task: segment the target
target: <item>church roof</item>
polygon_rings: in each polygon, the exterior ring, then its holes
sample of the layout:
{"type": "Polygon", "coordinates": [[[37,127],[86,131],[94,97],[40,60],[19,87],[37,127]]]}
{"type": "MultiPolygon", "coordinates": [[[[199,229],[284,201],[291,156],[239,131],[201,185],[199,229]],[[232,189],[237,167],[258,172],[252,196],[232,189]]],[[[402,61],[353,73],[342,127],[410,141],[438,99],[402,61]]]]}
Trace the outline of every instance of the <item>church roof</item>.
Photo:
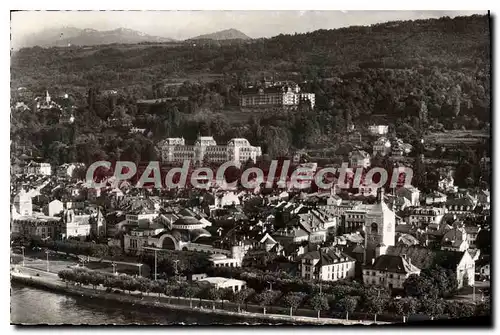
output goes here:
{"type": "Polygon", "coordinates": [[[407,273],[416,272],[421,270],[415,266],[404,257],[395,255],[380,255],[375,261],[373,265],[366,267],[374,270],[391,272],[400,273],[407,273]]]}

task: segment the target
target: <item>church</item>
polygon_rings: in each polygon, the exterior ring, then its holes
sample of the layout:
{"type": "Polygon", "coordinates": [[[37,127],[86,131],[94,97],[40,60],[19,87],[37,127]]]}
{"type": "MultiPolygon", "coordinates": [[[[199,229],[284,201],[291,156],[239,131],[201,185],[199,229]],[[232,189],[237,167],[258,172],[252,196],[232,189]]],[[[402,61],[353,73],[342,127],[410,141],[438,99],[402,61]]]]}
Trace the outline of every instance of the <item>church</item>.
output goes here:
{"type": "Polygon", "coordinates": [[[396,218],[395,214],[387,205],[384,201],[383,189],[379,188],[377,191],[377,202],[366,212],[364,225],[365,237],[364,253],[363,264],[371,264],[374,259],[385,253],[388,247],[395,245],[395,232],[396,218]]]}

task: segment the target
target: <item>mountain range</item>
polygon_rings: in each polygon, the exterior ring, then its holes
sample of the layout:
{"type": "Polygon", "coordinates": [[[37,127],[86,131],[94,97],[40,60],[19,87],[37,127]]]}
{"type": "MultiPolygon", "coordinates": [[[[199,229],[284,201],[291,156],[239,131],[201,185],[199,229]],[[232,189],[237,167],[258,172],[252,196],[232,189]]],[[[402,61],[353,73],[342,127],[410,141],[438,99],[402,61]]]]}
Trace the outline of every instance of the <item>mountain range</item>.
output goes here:
{"type": "MultiPolygon", "coordinates": [[[[64,27],[59,29],[50,29],[37,33],[26,36],[21,40],[13,41],[11,46],[15,49],[25,47],[31,47],[35,46],[46,47],[58,46],[61,47],[71,45],[89,46],[111,44],[134,44],[144,42],[154,42],[158,43],[173,42],[177,41],[171,38],[165,37],[154,36],[130,29],[122,28],[106,31],[101,31],[93,29],[81,29],[73,27],[64,27]]],[[[251,39],[247,35],[235,29],[229,29],[217,32],[198,36],[187,40],[215,40],[219,41],[223,40],[246,39],[251,39]]]]}

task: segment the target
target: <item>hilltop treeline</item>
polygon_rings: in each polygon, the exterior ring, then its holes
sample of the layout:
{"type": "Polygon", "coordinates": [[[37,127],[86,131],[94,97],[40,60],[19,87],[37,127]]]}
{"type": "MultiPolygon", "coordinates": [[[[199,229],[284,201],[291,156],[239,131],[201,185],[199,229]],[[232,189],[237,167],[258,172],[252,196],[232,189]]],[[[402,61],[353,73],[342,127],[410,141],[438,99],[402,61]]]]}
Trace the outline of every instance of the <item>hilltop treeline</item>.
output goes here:
{"type": "MultiPolygon", "coordinates": [[[[167,136],[183,136],[190,142],[200,133],[213,135],[217,141],[223,142],[233,137],[245,137],[253,144],[262,146],[265,153],[275,156],[287,153],[292,148],[338,147],[344,140],[347,127],[354,123],[360,128],[377,116],[390,126],[395,135],[415,144],[424,129],[487,129],[490,121],[490,45],[489,16],[475,16],[385,23],[366,27],[352,27],[333,30],[320,30],[306,34],[284,35],[242,43],[193,45],[187,44],[144,46],[118,46],[22,49],[13,55],[11,66],[13,89],[22,86],[41,96],[46,88],[53,92],[68,92],[76,108],[73,112],[76,121],[72,124],[61,124],[59,111],[35,113],[17,112],[12,115],[12,141],[55,163],[76,160],[85,162],[108,157],[136,160],[149,160],[157,157],[153,143],[167,136]],[[227,106],[237,105],[242,90],[247,83],[264,78],[297,80],[305,91],[316,93],[316,105],[313,111],[306,104],[293,111],[284,111],[278,108],[270,109],[263,113],[249,113],[248,120],[235,123],[227,106]],[[183,97],[187,100],[166,102],[140,110],[136,104],[137,99],[155,99],[167,97],[183,97]],[[189,81],[200,73],[221,75],[210,83],[189,81]],[[111,98],[97,94],[98,90],[117,89],[117,96],[111,98]],[[147,129],[143,134],[129,134],[128,129],[132,126],[147,129]],[[179,85],[169,85],[178,78],[187,79],[179,85]]],[[[479,157],[483,155],[485,148],[474,149],[479,157]]],[[[15,91],[14,99],[21,99],[15,91]]]]}

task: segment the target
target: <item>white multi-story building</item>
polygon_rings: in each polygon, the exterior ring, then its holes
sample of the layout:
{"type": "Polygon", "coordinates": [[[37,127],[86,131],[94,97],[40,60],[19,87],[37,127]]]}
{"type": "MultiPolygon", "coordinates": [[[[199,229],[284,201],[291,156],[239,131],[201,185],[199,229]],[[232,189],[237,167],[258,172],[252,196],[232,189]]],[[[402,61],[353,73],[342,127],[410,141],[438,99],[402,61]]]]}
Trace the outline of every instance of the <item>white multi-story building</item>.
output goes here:
{"type": "Polygon", "coordinates": [[[389,127],[388,125],[370,125],[368,129],[370,133],[371,133],[374,135],[385,135],[388,133],[389,127]]]}
{"type": "Polygon", "coordinates": [[[412,208],[408,217],[408,223],[412,225],[419,225],[423,224],[427,225],[431,224],[435,224],[439,225],[441,222],[444,216],[447,212],[446,208],[442,207],[431,207],[428,206],[424,207],[420,207],[412,208]]]}
{"type": "Polygon", "coordinates": [[[355,274],[355,259],[337,250],[330,248],[324,248],[304,254],[301,258],[301,277],[307,280],[313,280],[334,281],[353,278],[355,274]]]}
{"type": "Polygon", "coordinates": [[[297,106],[302,101],[309,101],[312,109],[315,105],[315,93],[300,92],[300,86],[293,82],[289,82],[287,83],[276,83],[271,86],[266,86],[265,88],[249,87],[243,91],[243,93],[240,97],[240,105],[243,107],[247,107],[271,105],[282,106],[297,106]]]}
{"type": "Polygon", "coordinates": [[[39,175],[50,176],[52,172],[50,163],[43,163],[31,162],[25,167],[24,168],[24,174],[30,174],[39,175]]]}
{"type": "Polygon", "coordinates": [[[242,138],[236,138],[232,139],[225,145],[218,145],[212,136],[199,136],[194,145],[186,145],[184,138],[168,138],[160,144],[163,162],[181,162],[188,160],[199,163],[206,159],[211,162],[218,163],[224,163],[228,161],[239,163],[244,163],[250,159],[255,162],[257,158],[262,155],[261,148],[250,145],[249,140],[242,138]]]}

